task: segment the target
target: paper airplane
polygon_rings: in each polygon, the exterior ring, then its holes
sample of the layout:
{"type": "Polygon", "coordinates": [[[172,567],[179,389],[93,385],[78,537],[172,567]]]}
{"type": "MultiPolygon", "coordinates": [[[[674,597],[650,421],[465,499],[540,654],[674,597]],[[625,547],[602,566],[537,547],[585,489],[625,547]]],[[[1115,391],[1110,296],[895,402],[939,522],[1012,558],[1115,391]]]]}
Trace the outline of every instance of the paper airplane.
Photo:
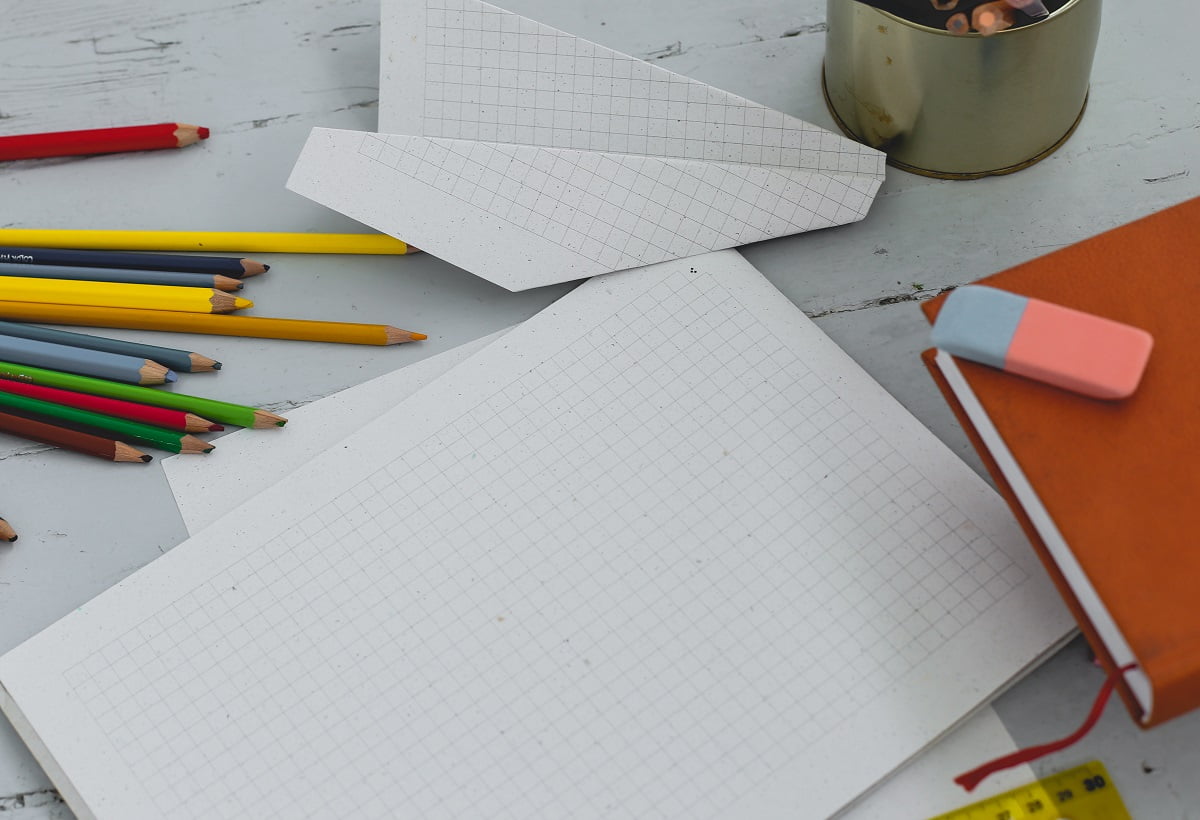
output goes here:
{"type": "Polygon", "coordinates": [[[509,289],[523,290],[863,219],[884,177],[884,154],[780,112],[476,0],[385,0],[381,93],[381,133],[314,128],[287,183],[292,190],[509,289]]]}

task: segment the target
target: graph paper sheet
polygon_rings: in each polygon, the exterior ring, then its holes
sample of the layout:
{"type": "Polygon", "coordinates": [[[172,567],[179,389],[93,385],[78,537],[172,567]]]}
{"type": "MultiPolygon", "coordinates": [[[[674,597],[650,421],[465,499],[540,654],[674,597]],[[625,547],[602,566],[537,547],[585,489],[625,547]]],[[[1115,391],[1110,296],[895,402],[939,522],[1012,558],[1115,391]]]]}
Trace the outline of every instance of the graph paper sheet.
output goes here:
{"type": "Polygon", "coordinates": [[[285,443],[258,430],[244,428],[220,438],[220,459],[194,459],[172,456],[160,461],[188,533],[195,534],[252,496],[274,484],[361,427],[374,420],[502,335],[504,331],[464,344],[302,406],[288,410],[289,424],[285,443]]]}
{"type": "Polygon", "coordinates": [[[384,0],[380,134],[315,128],[301,153],[287,187],[514,291],[562,282],[863,219],[884,177],[884,154],[780,112],[476,0],[384,0]]]}
{"type": "MultiPolygon", "coordinates": [[[[290,411],[287,448],[253,430],[240,430],[221,438],[220,459],[190,459],[185,456],[171,456],[161,462],[189,534],[198,532],[253,495],[263,491],[321,453],[503,335],[503,331],[431,357],[290,411]]],[[[895,820],[896,806],[903,805],[910,817],[931,817],[962,805],[964,793],[950,778],[964,769],[964,761],[983,761],[1017,751],[1017,745],[994,710],[987,705],[837,815],[838,820],[895,820]]],[[[1021,764],[993,775],[973,795],[978,799],[997,794],[1037,778],[1029,764],[1021,764]]]]}
{"type": "Polygon", "coordinates": [[[321,456],[0,660],[5,708],[59,766],[83,807],[101,818],[328,817],[786,817],[827,815],[891,771],[1036,660],[1062,633],[1068,617],[996,496],[733,251],[591,280],[321,456]]]}

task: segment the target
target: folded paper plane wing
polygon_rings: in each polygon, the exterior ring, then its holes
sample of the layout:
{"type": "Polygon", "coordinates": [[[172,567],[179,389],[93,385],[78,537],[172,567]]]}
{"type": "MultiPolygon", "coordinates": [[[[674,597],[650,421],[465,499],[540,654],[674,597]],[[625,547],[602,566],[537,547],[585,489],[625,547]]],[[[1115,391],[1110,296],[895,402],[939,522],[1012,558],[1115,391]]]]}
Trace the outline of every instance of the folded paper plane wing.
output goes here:
{"type": "Polygon", "coordinates": [[[381,124],[390,134],[315,128],[288,181],[288,188],[509,289],[522,290],[856,221],[864,216],[884,177],[884,154],[777,111],[475,0],[385,0],[381,124]],[[405,19],[403,29],[388,21],[405,19]]]}

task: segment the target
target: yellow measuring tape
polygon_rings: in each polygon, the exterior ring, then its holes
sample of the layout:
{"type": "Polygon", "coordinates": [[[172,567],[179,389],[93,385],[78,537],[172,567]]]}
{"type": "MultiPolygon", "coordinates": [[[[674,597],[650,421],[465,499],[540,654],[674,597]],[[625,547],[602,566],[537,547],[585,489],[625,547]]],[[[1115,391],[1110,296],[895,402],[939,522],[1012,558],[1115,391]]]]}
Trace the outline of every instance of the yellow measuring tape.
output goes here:
{"type": "Polygon", "coordinates": [[[936,817],[930,820],[1132,820],[1105,767],[1097,760],[1088,763],[936,817]]]}

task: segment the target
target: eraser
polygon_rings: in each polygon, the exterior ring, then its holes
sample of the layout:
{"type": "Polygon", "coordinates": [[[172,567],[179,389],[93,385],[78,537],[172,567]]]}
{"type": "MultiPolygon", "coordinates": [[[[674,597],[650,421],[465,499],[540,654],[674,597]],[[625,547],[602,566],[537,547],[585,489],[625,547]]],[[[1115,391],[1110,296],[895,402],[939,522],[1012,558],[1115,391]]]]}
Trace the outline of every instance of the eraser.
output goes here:
{"type": "Polygon", "coordinates": [[[1153,345],[1153,337],[1142,329],[1084,312],[981,285],[970,285],[956,288],[943,304],[932,330],[932,344],[948,353],[1091,397],[1110,400],[1125,398],[1137,390],[1153,345]]]}

